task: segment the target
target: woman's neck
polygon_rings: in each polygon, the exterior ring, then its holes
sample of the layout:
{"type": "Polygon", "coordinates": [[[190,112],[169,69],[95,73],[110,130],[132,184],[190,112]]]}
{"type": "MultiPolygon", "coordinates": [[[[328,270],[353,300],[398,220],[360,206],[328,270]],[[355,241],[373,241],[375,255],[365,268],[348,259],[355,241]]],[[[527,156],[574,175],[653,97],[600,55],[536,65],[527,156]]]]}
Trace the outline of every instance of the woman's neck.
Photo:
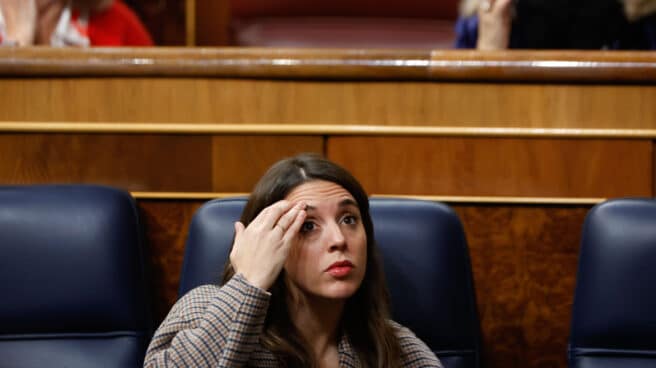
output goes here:
{"type": "Polygon", "coordinates": [[[317,360],[322,361],[327,354],[336,353],[339,329],[341,319],[345,301],[341,300],[328,299],[311,296],[306,296],[302,292],[298,292],[288,300],[289,311],[291,320],[299,333],[308,344],[314,355],[317,360]]]}

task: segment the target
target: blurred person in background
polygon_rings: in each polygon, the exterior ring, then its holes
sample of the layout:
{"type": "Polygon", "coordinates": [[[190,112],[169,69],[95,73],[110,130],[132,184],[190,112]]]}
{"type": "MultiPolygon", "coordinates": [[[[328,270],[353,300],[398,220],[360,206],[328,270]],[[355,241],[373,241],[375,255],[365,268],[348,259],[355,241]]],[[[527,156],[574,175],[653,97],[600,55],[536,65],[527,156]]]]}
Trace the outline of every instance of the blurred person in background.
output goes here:
{"type": "Polygon", "coordinates": [[[625,15],[630,26],[625,28],[621,37],[618,41],[617,48],[626,49],[645,49],[656,50],[656,0],[622,0],[625,15]]]}
{"type": "Polygon", "coordinates": [[[0,0],[0,45],[16,45],[20,46],[35,45],[68,46],[152,46],[153,42],[150,36],[134,12],[119,0],[0,0]]]}
{"type": "Polygon", "coordinates": [[[35,27],[37,16],[35,1],[14,0],[0,0],[0,45],[25,45],[33,43],[35,31],[35,27]]]}
{"type": "Polygon", "coordinates": [[[460,6],[460,15],[456,27],[456,48],[476,48],[480,50],[523,49],[656,49],[656,21],[654,17],[656,9],[656,0],[462,0],[460,6]]]}

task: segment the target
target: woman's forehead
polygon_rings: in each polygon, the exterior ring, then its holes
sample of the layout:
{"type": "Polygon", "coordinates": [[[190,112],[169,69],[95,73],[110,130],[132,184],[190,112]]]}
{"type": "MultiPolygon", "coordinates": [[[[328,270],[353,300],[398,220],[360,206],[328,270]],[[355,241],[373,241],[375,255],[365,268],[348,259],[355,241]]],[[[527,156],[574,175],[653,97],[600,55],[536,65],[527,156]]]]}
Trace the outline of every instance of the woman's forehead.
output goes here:
{"type": "Polygon", "coordinates": [[[322,180],[314,180],[302,184],[292,190],[285,199],[294,202],[303,201],[310,205],[316,206],[322,204],[338,204],[342,202],[346,199],[350,199],[355,202],[353,196],[343,187],[335,183],[322,180]]]}

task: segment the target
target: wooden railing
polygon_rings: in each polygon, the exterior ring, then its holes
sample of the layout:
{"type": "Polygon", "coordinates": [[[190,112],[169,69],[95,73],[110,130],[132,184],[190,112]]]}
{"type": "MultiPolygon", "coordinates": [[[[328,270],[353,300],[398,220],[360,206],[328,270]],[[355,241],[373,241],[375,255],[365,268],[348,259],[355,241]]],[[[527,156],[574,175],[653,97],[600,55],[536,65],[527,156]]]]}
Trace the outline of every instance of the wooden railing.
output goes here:
{"type": "Polygon", "coordinates": [[[527,82],[574,83],[628,83],[653,84],[656,80],[656,56],[653,52],[585,51],[508,51],[486,52],[466,50],[375,50],[246,48],[104,48],[82,49],[26,48],[9,48],[0,50],[0,76],[91,76],[192,77],[265,78],[337,80],[391,80],[527,82]]]}

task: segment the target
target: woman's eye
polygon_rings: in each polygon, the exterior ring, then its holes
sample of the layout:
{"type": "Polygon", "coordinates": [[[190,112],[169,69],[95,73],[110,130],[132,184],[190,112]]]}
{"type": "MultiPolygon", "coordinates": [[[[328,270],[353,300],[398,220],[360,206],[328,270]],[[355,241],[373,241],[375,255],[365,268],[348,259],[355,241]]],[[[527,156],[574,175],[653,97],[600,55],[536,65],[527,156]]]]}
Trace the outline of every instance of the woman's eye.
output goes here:
{"type": "Polygon", "coordinates": [[[312,222],[304,222],[301,227],[301,232],[304,233],[314,230],[315,226],[316,225],[312,222]]]}
{"type": "Polygon", "coordinates": [[[357,219],[356,217],[352,215],[348,215],[343,218],[343,222],[348,225],[352,225],[357,223],[357,219]]]}

